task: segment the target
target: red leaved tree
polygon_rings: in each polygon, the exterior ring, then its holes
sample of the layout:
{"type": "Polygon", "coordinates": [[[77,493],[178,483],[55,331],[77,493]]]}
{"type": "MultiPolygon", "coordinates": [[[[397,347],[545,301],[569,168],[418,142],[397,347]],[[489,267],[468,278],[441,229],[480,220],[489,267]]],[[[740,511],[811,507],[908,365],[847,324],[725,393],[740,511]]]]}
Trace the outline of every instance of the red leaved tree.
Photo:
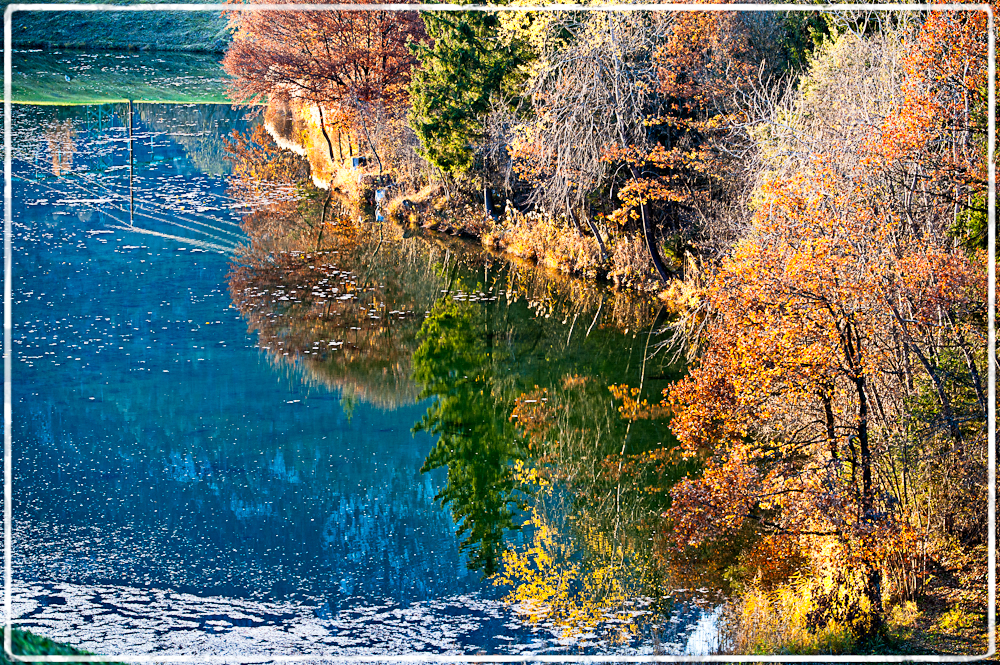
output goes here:
{"type": "Polygon", "coordinates": [[[408,47],[410,40],[424,40],[423,24],[416,12],[359,11],[254,11],[234,12],[231,18],[235,31],[232,43],[223,61],[224,69],[234,77],[230,87],[232,97],[239,102],[251,103],[274,96],[297,99],[316,106],[320,114],[320,125],[326,135],[326,124],[362,131],[370,142],[369,126],[376,115],[401,115],[405,110],[410,73],[416,61],[408,47]]]}

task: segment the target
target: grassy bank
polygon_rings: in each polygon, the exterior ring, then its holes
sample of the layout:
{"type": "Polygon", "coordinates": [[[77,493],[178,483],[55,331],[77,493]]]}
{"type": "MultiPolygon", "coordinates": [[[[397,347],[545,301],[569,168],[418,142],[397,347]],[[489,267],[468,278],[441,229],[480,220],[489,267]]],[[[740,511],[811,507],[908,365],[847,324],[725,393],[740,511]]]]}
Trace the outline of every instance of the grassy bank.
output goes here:
{"type": "Polygon", "coordinates": [[[12,101],[19,103],[72,105],[116,102],[129,100],[151,102],[195,103],[229,103],[225,93],[226,74],[220,68],[216,54],[178,53],[146,54],[97,51],[50,51],[19,49],[13,53],[12,101]]]}
{"type": "MultiPolygon", "coordinates": [[[[681,279],[667,285],[658,280],[649,262],[644,242],[640,234],[611,235],[606,228],[599,228],[604,246],[604,256],[594,234],[576,228],[570,219],[533,212],[523,213],[508,202],[502,211],[492,217],[485,212],[484,202],[465,192],[447,192],[441,185],[431,185],[414,192],[398,194],[385,206],[389,219],[403,226],[413,225],[437,232],[475,239],[490,251],[505,253],[527,260],[556,271],[592,280],[605,280],[619,286],[646,292],[663,292],[661,297],[668,298],[676,291],[686,291],[681,279]]],[[[683,262],[666,244],[661,250],[679,279],[682,275],[683,262]]]]}
{"type": "MultiPolygon", "coordinates": [[[[12,633],[12,653],[21,656],[36,656],[55,655],[60,656],[89,655],[89,652],[83,651],[70,646],[58,643],[46,638],[35,635],[29,632],[13,628],[12,633]]],[[[13,665],[11,660],[4,651],[0,650],[0,665],[13,665]]],[[[67,665],[71,665],[79,661],[70,661],[67,665]]]]}
{"type": "MultiPolygon", "coordinates": [[[[225,93],[226,76],[217,63],[231,40],[227,21],[219,12],[139,11],[120,12],[66,11],[16,12],[12,17],[13,57],[12,96],[16,103],[49,104],[94,104],[129,100],[153,102],[198,103],[229,103],[225,93]]],[[[111,4],[126,4],[117,0],[111,4]]]]}

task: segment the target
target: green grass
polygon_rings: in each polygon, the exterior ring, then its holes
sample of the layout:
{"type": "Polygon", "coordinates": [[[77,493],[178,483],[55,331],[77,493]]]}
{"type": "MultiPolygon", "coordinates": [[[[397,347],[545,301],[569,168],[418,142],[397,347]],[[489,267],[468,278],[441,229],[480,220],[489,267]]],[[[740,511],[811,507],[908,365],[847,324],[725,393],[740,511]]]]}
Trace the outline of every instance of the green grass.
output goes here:
{"type": "Polygon", "coordinates": [[[17,103],[70,105],[104,103],[128,100],[150,102],[203,103],[228,103],[225,93],[226,75],[220,67],[217,54],[155,53],[129,53],[102,51],[81,52],[65,51],[31,51],[20,49],[13,53],[12,101],[17,103]]]}
{"type": "MultiPolygon", "coordinates": [[[[55,642],[47,638],[37,636],[29,632],[12,628],[12,653],[20,656],[65,655],[89,655],[88,652],[55,642]]],[[[0,665],[13,665],[11,660],[4,651],[0,649],[0,665]]],[[[0,628],[0,636],[4,630],[0,628]]],[[[98,661],[102,663],[111,661],[98,661]]],[[[83,661],[72,661],[78,663],[83,661]]]]}
{"type": "MultiPolygon", "coordinates": [[[[91,104],[131,100],[136,101],[190,103],[228,103],[225,93],[225,75],[217,63],[231,40],[227,19],[217,12],[143,11],[136,12],[94,11],[16,12],[12,17],[13,57],[13,100],[20,103],[45,104],[91,104]]],[[[103,0],[112,4],[144,4],[156,0],[103,0]]]]}

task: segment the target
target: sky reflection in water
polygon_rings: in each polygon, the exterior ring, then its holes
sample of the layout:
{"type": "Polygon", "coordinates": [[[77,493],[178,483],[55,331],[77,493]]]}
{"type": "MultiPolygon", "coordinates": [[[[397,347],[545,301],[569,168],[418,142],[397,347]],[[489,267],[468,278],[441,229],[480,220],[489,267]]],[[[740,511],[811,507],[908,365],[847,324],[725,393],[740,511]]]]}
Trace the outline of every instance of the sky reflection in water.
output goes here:
{"type": "MultiPolygon", "coordinates": [[[[99,107],[15,107],[13,343],[15,618],[22,627],[102,653],[246,653],[565,652],[646,651],[653,648],[649,633],[612,645],[602,631],[568,637],[559,627],[533,623],[504,600],[505,591],[471,569],[450,514],[433,500],[445,484],[445,469],[420,472],[437,437],[411,431],[431,402],[416,399],[408,357],[388,400],[363,392],[366,379],[344,380],[345,364],[327,357],[351,351],[345,336],[318,358],[311,341],[287,358],[262,348],[257,335],[289,335],[289,323],[268,327],[278,310],[231,300],[232,253],[219,253],[247,241],[238,227],[243,211],[229,195],[220,136],[249,126],[242,114],[227,107],[136,105],[134,135],[136,230],[129,230],[128,147],[124,104],[99,107]]],[[[488,310],[496,331],[517,337],[516,350],[538,330],[543,348],[516,362],[533,364],[519,380],[543,375],[549,361],[582,367],[600,346],[555,345],[574,329],[521,301],[488,310]]],[[[692,605],[678,605],[657,633],[663,649],[682,651],[702,612],[692,605]]],[[[407,349],[439,292],[437,281],[414,277],[424,294],[409,295],[428,309],[393,304],[387,291],[378,293],[383,311],[408,311],[407,349]]],[[[420,243],[423,249],[398,249],[415,267],[453,260],[451,249],[420,243]]],[[[530,528],[504,534],[507,544],[525,549],[537,534],[530,528]]],[[[594,345],[633,343],[634,333],[594,334],[594,345]]],[[[478,271],[474,260],[461,268],[471,290],[478,271]]]]}

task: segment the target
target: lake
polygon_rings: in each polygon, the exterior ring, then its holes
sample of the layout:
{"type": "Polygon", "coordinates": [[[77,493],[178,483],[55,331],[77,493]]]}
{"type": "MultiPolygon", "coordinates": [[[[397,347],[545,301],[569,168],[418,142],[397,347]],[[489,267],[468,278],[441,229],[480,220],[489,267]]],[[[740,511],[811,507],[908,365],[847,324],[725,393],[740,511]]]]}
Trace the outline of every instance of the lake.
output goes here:
{"type": "MultiPolygon", "coordinates": [[[[262,141],[260,113],[223,104],[85,102],[72,105],[15,104],[12,256],[13,621],[25,629],[104,655],[183,654],[267,659],[268,655],[704,653],[713,648],[714,607],[709,590],[678,589],[656,564],[654,503],[611,455],[655,450],[673,440],[665,426],[622,419],[608,386],[642,384],[653,397],[680,373],[654,352],[664,314],[655,302],[493,255],[468,241],[359,218],[301,177],[301,159],[263,187],[245,174],[269,167],[238,139],[262,141]]],[[[212,80],[176,72],[156,79],[156,86],[181,93],[212,80]]],[[[61,53],[49,71],[69,71],[88,54],[61,53]]]]}

